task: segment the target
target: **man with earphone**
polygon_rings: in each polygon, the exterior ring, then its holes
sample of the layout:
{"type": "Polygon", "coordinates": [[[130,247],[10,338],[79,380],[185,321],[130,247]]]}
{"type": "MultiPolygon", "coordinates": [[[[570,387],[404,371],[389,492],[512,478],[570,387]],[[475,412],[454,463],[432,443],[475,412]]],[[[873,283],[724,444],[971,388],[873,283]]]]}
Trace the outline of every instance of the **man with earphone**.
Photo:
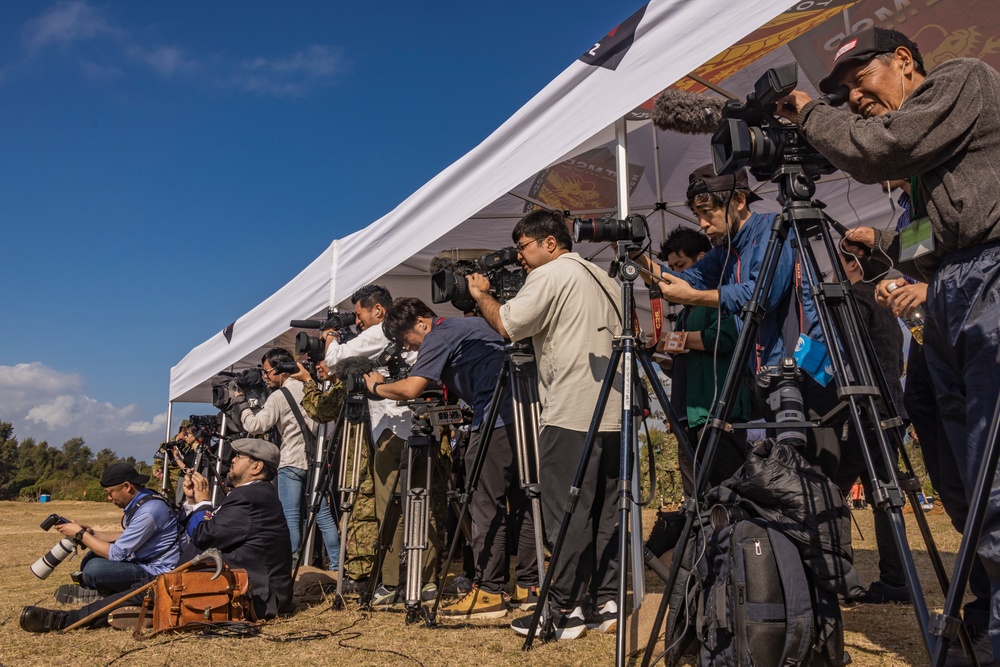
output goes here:
{"type": "MultiPolygon", "coordinates": [[[[883,258],[911,277],[928,282],[924,351],[946,435],[968,497],[974,491],[1000,386],[1000,211],[1000,73],[980,60],[959,58],[943,62],[927,74],[918,46],[899,31],[873,28],[849,36],[837,52],[830,75],[820,82],[821,91],[846,93],[851,114],[836,110],[822,100],[811,100],[809,95],[798,90],[779,102],[778,114],[797,123],[804,138],[836,166],[864,184],[902,178],[910,181],[914,221],[900,233],[860,226],[849,233],[846,240],[858,250],[873,249],[872,258],[883,258]]],[[[974,637],[981,664],[994,664],[1000,653],[1000,482],[995,476],[977,550],[989,576],[992,602],[988,644],[984,634],[974,637]]],[[[960,664],[961,654],[950,654],[948,664],[960,664]]],[[[889,298],[881,285],[880,298],[889,298]]]]}

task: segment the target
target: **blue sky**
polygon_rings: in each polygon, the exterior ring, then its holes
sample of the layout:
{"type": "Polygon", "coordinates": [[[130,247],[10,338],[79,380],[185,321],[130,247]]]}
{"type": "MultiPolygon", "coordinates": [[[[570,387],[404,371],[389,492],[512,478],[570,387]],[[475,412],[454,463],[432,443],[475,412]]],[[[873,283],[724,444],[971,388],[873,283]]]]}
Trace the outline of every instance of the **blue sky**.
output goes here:
{"type": "Polygon", "coordinates": [[[329,242],[377,219],[487,136],[556,75],[642,4],[558,0],[493,3],[173,2],[67,1],[0,4],[0,217],[4,254],[0,267],[0,419],[14,422],[16,434],[60,446],[69,436],[82,435],[94,452],[106,446],[147,460],[163,435],[169,371],[186,353],[263,300],[311,261],[329,242]]]}

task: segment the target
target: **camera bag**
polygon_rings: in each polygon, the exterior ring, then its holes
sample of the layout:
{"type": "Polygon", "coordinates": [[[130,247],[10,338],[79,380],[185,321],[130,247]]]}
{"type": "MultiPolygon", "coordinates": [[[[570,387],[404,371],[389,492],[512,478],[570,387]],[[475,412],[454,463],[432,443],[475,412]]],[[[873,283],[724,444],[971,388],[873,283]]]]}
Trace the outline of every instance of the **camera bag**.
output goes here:
{"type": "Polygon", "coordinates": [[[144,600],[135,632],[136,636],[140,636],[144,619],[151,606],[152,612],[153,631],[150,637],[163,632],[190,631],[204,629],[206,625],[227,622],[255,622],[247,572],[243,569],[230,569],[225,565],[218,577],[213,580],[214,568],[202,570],[195,569],[159,575],[151,591],[144,600]]]}

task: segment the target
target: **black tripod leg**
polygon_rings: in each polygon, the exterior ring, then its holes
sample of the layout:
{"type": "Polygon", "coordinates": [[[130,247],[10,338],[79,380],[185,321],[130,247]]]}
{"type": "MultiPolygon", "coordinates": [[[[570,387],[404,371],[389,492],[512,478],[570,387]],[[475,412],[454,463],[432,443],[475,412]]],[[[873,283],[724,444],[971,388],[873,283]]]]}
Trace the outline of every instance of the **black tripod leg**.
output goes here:
{"type": "MultiPolygon", "coordinates": [[[[1000,462],[1000,447],[997,442],[1000,437],[1000,399],[999,397],[989,429],[982,462],[976,480],[963,533],[962,541],[957,555],[955,571],[942,613],[934,617],[931,632],[940,638],[933,645],[931,664],[935,667],[944,665],[949,643],[959,629],[964,627],[959,615],[959,610],[969,579],[989,502],[992,485],[1000,462]]],[[[967,654],[974,657],[972,651],[967,648],[967,654]]]]}
{"type": "Polygon", "coordinates": [[[560,527],[553,545],[549,563],[539,593],[539,599],[529,626],[527,637],[522,647],[525,651],[530,650],[546,603],[549,590],[569,524],[570,518],[579,499],[580,489],[599,429],[609,395],[611,391],[621,356],[621,349],[615,348],[612,352],[605,377],[601,388],[594,416],[587,434],[573,483],[570,489],[560,527]]]}
{"type": "MultiPolygon", "coordinates": [[[[458,518],[458,527],[463,526],[472,496],[478,488],[479,480],[492,437],[509,381],[510,373],[506,362],[501,369],[486,418],[481,425],[479,433],[482,434],[469,476],[466,480],[465,487],[459,499],[458,518]]],[[[447,556],[438,578],[438,590],[434,604],[428,617],[428,626],[436,622],[437,613],[443,596],[444,582],[449,572],[460,535],[460,531],[456,531],[449,546],[447,556]]]]}
{"type": "MultiPolygon", "coordinates": [[[[695,497],[687,500],[681,507],[685,520],[680,539],[675,548],[675,554],[683,554],[691,537],[698,508],[697,500],[707,487],[709,475],[721,437],[722,425],[731,418],[734,402],[754,348],[760,323],[764,315],[763,303],[769,295],[780,258],[780,251],[788,232],[782,216],[778,215],[774,220],[763,260],[751,298],[742,309],[742,326],[733,355],[733,359],[717,403],[709,421],[705,452],[702,465],[696,466],[695,497]]],[[[671,591],[676,585],[681,559],[675,556],[671,564],[665,589],[641,663],[641,667],[648,667],[655,651],[656,641],[666,616],[671,591]]]]}

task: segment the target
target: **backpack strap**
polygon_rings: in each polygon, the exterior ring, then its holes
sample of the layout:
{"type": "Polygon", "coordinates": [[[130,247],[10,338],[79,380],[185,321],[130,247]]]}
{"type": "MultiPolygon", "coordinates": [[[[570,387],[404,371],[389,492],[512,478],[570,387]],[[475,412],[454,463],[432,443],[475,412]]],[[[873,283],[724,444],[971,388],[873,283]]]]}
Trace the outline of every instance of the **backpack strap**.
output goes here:
{"type": "Polygon", "coordinates": [[[281,387],[280,391],[284,396],[297,422],[305,442],[307,452],[311,456],[314,450],[316,442],[316,436],[307,426],[297,403],[292,396],[290,390],[286,387],[281,387]]]}
{"type": "Polygon", "coordinates": [[[782,658],[779,665],[798,665],[805,663],[813,642],[813,626],[814,618],[809,586],[798,549],[782,532],[768,525],[766,530],[783,587],[785,610],[786,633],[782,658]]]}

